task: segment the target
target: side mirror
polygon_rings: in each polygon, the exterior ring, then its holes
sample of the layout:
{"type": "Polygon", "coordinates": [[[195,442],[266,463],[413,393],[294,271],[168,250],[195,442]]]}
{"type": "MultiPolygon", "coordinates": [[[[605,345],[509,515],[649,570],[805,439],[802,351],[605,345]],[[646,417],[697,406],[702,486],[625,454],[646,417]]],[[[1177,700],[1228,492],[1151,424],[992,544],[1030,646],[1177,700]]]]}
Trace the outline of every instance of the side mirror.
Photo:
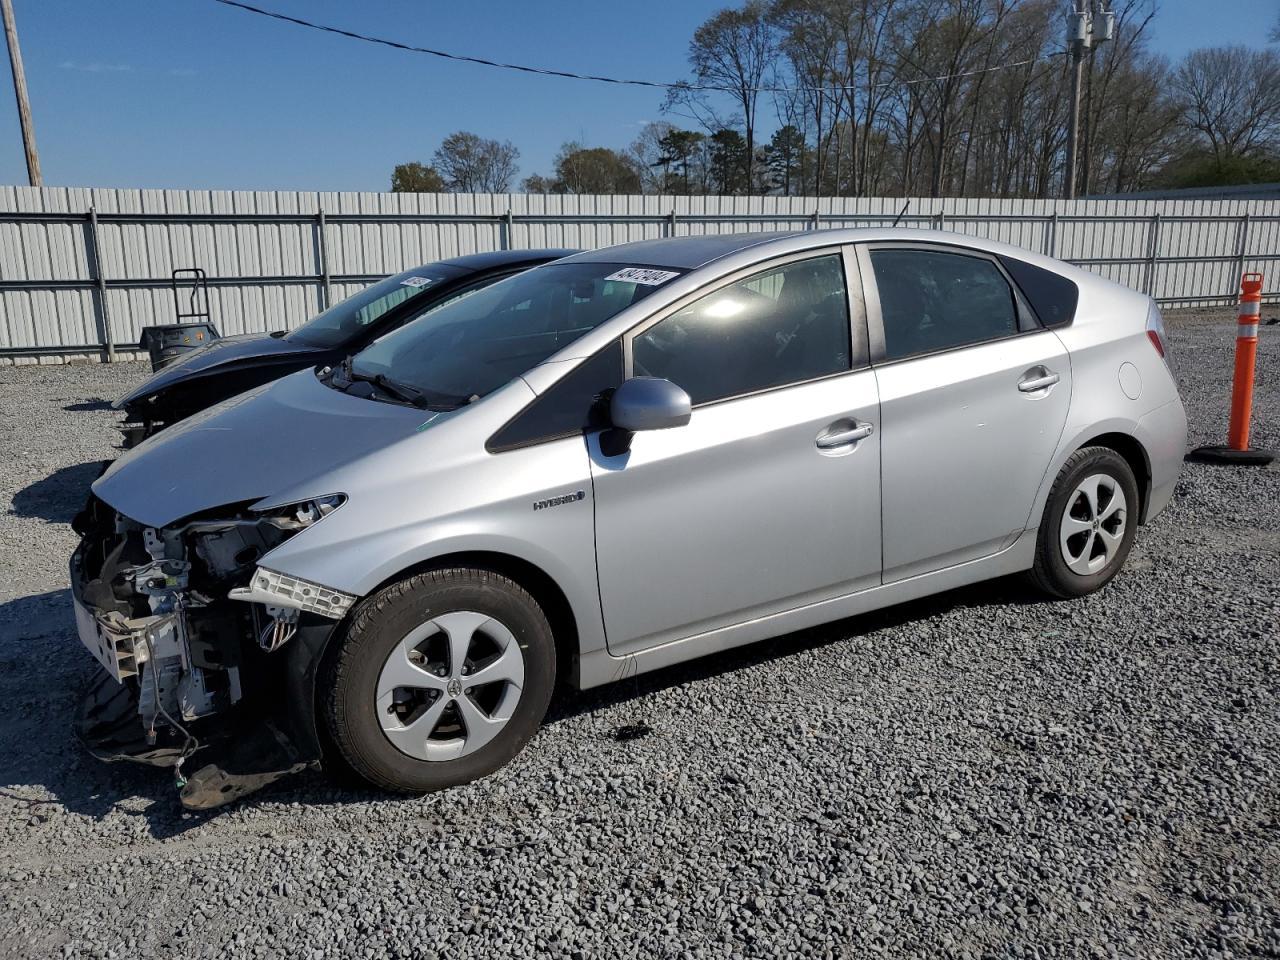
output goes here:
{"type": "Polygon", "coordinates": [[[676,427],[686,425],[691,418],[691,399],[683,389],[665,378],[636,377],[624,381],[613,393],[610,403],[610,419],[614,428],[631,433],[676,427]]]}

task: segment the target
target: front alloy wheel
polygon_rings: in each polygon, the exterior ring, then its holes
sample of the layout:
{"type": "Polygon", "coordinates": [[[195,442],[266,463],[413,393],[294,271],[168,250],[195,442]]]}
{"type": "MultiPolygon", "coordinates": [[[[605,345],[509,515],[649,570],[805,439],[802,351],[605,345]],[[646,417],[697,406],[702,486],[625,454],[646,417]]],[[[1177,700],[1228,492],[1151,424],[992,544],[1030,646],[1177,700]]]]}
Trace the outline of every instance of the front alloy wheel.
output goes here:
{"type": "Polygon", "coordinates": [[[450,760],[469,755],[492,741],[511,719],[521,698],[525,672],[523,656],[513,633],[495,618],[473,611],[455,611],[438,616],[411,631],[393,648],[380,673],[375,707],[380,725],[388,740],[407,756],[426,761],[450,760]]]}
{"type": "Polygon", "coordinates": [[[395,583],[362,601],[327,659],[318,696],[332,745],[345,765],[371,784],[396,792],[425,793],[484,777],[509,761],[534,735],[546,711],[555,682],[555,647],[548,621],[535,599],[513,580],[487,569],[448,568],[428,571],[395,583]]]}

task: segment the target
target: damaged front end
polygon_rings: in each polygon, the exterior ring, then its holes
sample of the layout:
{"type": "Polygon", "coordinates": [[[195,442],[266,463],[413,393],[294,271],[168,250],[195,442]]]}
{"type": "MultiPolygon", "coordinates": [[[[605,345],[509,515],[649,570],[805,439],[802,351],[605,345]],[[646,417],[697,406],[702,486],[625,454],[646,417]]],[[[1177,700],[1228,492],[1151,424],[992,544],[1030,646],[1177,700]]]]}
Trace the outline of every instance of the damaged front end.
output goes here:
{"type": "Polygon", "coordinates": [[[245,506],[221,509],[216,516],[193,516],[159,530],[137,523],[93,495],[72,524],[82,539],[69,568],[79,638],[104,668],[91,684],[77,717],[77,734],[93,754],[103,760],[131,760],[173,769],[183,805],[194,810],[219,806],[322,758],[313,712],[315,674],[328,636],[357,598],[257,565],[275,547],[341,506],[340,494],[257,513],[245,506]]]}

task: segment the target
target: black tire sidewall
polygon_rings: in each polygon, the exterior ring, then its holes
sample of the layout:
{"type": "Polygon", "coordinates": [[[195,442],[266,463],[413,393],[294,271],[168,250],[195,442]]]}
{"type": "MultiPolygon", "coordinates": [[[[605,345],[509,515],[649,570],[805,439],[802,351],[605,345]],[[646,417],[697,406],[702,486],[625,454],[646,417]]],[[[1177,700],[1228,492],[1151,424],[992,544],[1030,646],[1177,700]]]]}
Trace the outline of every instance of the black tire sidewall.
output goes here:
{"type": "Polygon", "coordinates": [[[1140,516],[1140,497],[1133,471],[1123,457],[1111,449],[1098,447],[1078,451],[1061,470],[1050,493],[1040,533],[1036,572],[1046,588],[1063,597],[1079,597],[1098,590],[1113,578],[1122,568],[1133,545],[1140,516]],[[1116,557],[1097,574],[1081,575],[1068,568],[1059,543],[1059,533],[1063,515],[1078,484],[1088,475],[1103,473],[1115,479],[1123,491],[1126,502],[1125,533],[1116,557]]]}
{"type": "Polygon", "coordinates": [[[331,661],[321,693],[330,736],[342,759],[355,773],[376,786],[408,793],[423,793],[462,784],[485,776],[507,763],[535,734],[545,714],[555,682],[555,650],[550,628],[540,608],[530,595],[507,578],[481,570],[453,569],[428,572],[393,585],[366,600],[357,610],[331,661]],[[475,753],[449,761],[420,761],[401,752],[384,735],[376,717],[376,681],[389,654],[409,632],[438,615],[465,609],[492,616],[513,632],[524,659],[525,679],[516,711],[498,735],[475,753]]]}

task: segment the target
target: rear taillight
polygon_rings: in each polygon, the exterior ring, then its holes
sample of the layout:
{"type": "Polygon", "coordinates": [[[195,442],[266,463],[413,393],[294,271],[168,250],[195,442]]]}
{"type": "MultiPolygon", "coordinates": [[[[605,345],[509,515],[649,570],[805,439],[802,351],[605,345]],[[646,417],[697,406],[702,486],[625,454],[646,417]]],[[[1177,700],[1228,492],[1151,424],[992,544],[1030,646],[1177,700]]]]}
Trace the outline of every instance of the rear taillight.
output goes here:
{"type": "Polygon", "coordinates": [[[1154,302],[1152,302],[1148,314],[1146,325],[1146,334],[1154,349],[1172,372],[1175,368],[1168,347],[1168,340],[1162,316],[1154,302]]]}

